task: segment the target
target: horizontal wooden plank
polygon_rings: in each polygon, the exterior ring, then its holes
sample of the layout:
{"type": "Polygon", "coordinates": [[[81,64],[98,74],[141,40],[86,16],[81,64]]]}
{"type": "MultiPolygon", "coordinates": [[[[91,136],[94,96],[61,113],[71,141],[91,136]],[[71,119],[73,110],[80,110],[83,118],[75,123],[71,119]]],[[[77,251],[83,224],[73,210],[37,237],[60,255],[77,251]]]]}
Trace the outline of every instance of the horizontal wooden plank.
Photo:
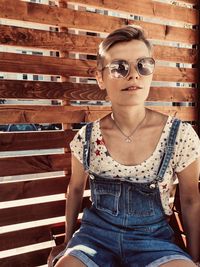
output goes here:
{"type": "Polygon", "coordinates": [[[142,26],[148,33],[148,37],[152,39],[158,39],[172,41],[176,41],[190,43],[197,43],[198,41],[197,31],[189,29],[175,27],[171,26],[149,23],[141,21],[134,21],[121,18],[111,17],[101,15],[88,12],[84,12],[72,10],[65,8],[61,8],[44,5],[37,5],[20,1],[16,1],[9,9],[9,0],[0,0],[0,18],[8,18],[16,20],[20,20],[45,24],[53,25],[62,27],[75,28],[82,29],[90,31],[103,32],[110,32],[115,29],[127,25],[127,23],[131,24],[133,23],[142,26]]]}
{"type": "Polygon", "coordinates": [[[67,130],[65,131],[43,132],[40,131],[36,132],[30,132],[24,133],[26,132],[14,133],[11,132],[7,133],[0,133],[0,152],[2,151],[29,150],[40,149],[44,149],[67,148],[65,149],[69,151],[69,144],[73,138],[76,132],[71,130],[67,130]],[[48,140],[48,142],[45,141],[48,140]]]}
{"type": "MultiPolygon", "coordinates": [[[[1,209],[0,212],[0,226],[10,225],[15,224],[39,220],[56,217],[64,216],[65,214],[65,200],[61,200],[59,201],[51,202],[32,205],[23,206],[19,207],[5,209],[1,209]]],[[[84,197],[83,199],[81,211],[86,207],[90,205],[91,205],[91,203],[89,199],[89,197],[84,197]]]]}
{"type": "MultiPolygon", "coordinates": [[[[63,83],[57,82],[46,82],[24,81],[0,80],[0,98],[5,99],[3,98],[10,99],[8,98],[15,99],[60,99],[68,101],[73,100],[106,100],[106,91],[99,89],[98,85],[88,84],[83,84],[64,82],[63,83]]],[[[167,87],[151,87],[150,93],[148,99],[150,101],[166,101],[179,102],[186,101],[195,102],[198,97],[198,93],[197,89],[193,88],[185,88],[177,87],[179,88],[167,87]]]]}
{"type": "MultiPolygon", "coordinates": [[[[25,55],[10,53],[6,53],[0,52],[0,71],[4,72],[31,73],[41,74],[62,75],[67,77],[71,76],[90,77],[94,77],[95,73],[96,66],[96,62],[92,60],[80,60],[65,58],[58,58],[38,56],[25,55]]],[[[198,69],[168,67],[156,66],[153,78],[154,81],[165,81],[188,82],[198,82],[198,69]]]]}
{"type": "Polygon", "coordinates": [[[2,226],[16,224],[20,223],[33,221],[62,216],[64,216],[65,212],[65,199],[60,201],[51,202],[47,203],[43,203],[32,205],[18,207],[6,209],[1,209],[0,212],[0,225],[2,226]]]}
{"type": "Polygon", "coordinates": [[[62,58],[37,56],[25,55],[12,53],[8,53],[0,52],[0,71],[5,72],[28,73],[44,74],[55,75],[62,75],[67,77],[70,76],[83,76],[90,77],[94,76],[95,66],[96,68],[96,62],[92,60],[79,60],[66,58],[62,58]]]}
{"type": "Polygon", "coordinates": [[[70,169],[71,157],[69,152],[65,154],[46,155],[36,156],[12,157],[13,158],[0,158],[0,164],[1,176],[18,175],[26,174],[30,174],[46,172],[61,171],[65,170],[68,173],[70,173],[70,169]]]}
{"type": "Polygon", "coordinates": [[[178,118],[179,118],[184,121],[198,121],[198,108],[196,107],[185,107],[178,106],[180,107],[173,106],[175,107],[169,106],[162,106],[164,107],[158,106],[153,106],[149,107],[148,105],[148,108],[165,114],[168,115],[175,116],[178,118]]]}
{"type": "Polygon", "coordinates": [[[43,122],[50,123],[56,122],[59,123],[77,123],[85,121],[88,121],[89,114],[96,110],[95,115],[96,119],[103,116],[112,110],[111,109],[110,106],[70,106],[35,106],[25,105],[21,106],[11,105],[0,105],[0,124],[7,123],[23,123],[28,122],[39,123],[43,122]]]}
{"type": "Polygon", "coordinates": [[[19,255],[6,258],[0,259],[0,266],[3,267],[14,267],[12,266],[19,267],[32,267],[39,266],[47,264],[47,259],[51,249],[43,249],[41,250],[40,250],[28,253],[21,254],[19,255]]]}
{"type": "MultiPolygon", "coordinates": [[[[103,2],[103,3],[99,0],[94,1],[92,0],[75,0],[72,2],[85,4],[87,6],[100,7],[104,9],[109,9],[120,12],[126,12],[132,14],[162,19],[172,20],[177,21],[181,21],[197,25],[198,23],[198,11],[194,9],[189,9],[174,5],[172,5],[156,2],[150,0],[146,0],[141,2],[140,0],[135,0],[134,3],[131,1],[118,1],[117,3],[113,3],[112,0],[108,0],[103,2]]],[[[1,0],[0,2],[1,16],[5,17],[6,16],[13,19],[22,19],[26,21],[30,21],[34,22],[52,24],[62,23],[64,15],[66,15],[66,9],[53,6],[49,6],[43,5],[39,6],[31,3],[20,3],[20,1],[15,1],[12,8],[7,8],[9,0],[1,0]],[[21,12],[18,14],[18,10],[21,12]]]]}
{"type": "Polygon", "coordinates": [[[18,207],[6,209],[1,209],[0,212],[0,225],[2,226],[16,224],[20,223],[33,221],[62,216],[64,216],[65,212],[65,202],[66,201],[63,200],[59,201],[51,202],[47,203],[43,203],[32,205],[18,207]]]}
{"type": "Polygon", "coordinates": [[[197,102],[198,100],[198,90],[197,88],[193,88],[165,87],[151,87],[149,95],[147,100],[150,101],[157,101],[176,102],[197,102]]]}
{"type": "Polygon", "coordinates": [[[73,100],[105,100],[106,95],[104,90],[99,89],[98,85],[92,84],[83,84],[67,82],[52,82],[26,81],[0,80],[0,98],[25,99],[59,99],[68,101],[73,100]]]}
{"type": "MultiPolygon", "coordinates": [[[[0,183],[0,201],[4,202],[7,201],[19,200],[22,199],[38,197],[51,195],[58,194],[66,193],[68,184],[69,184],[70,179],[70,175],[63,177],[48,178],[36,180],[13,182],[12,184],[11,182],[7,183],[0,183]]],[[[89,180],[88,178],[86,185],[86,190],[90,189],[89,180]]]]}
{"type": "Polygon", "coordinates": [[[96,54],[98,44],[99,44],[102,39],[96,37],[80,35],[76,35],[65,32],[51,32],[43,30],[25,28],[12,26],[0,25],[0,44],[5,45],[18,46],[22,47],[37,48],[60,51],[71,52],[75,51],[89,54],[96,54]]]}
{"type": "MultiPolygon", "coordinates": [[[[80,35],[76,35],[65,32],[47,32],[49,31],[31,29],[1,25],[0,26],[0,44],[5,45],[10,45],[24,47],[31,47],[35,49],[36,47],[44,49],[51,49],[63,51],[68,52],[78,52],[86,54],[96,54],[98,45],[103,39],[95,37],[80,35]]],[[[170,61],[192,63],[196,63],[198,59],[198,49],[190,49],[171,47],[155,45],[154,48],[154,57],[157,59],[170,61]]]]}
{"type": "MultiPolygon", "coordinates": [[[[136,15],[153,18],[157,18],[162,19],[174,21],[181,21],[197,25],[198,23],[198,11],[194,9],[189,9],[175,5],[168,4],[166,3],[162,3],[150,0],[146,0],[140,1],[142,0],[126,1],[122,0],[115,2],[111,0],[107,0],[102,2],[101,0],[73,0],[73,3],[81,4],[85,6],[89,6],[97,8],[106,9],[111,10],[115,12],[121,12],[119,11],[130,13],[136,15]]],[[[68,0],[62,0],[61,3],[66,3],[67,5],[68,0]]]]}
{"type": "Polygon", "coordinates": [[[22,230],[6,233],[0,235],[1,240],[0,247],[0,251],[6,250],[29,245],[36,244],[48,241],[52,240],[51,239],[51,234],[50,229],[51,231],[51,225],[48,225],[44,226],[38,227],[22,230]]]}
{"type": "Polygon", "coordinates": [[[157,66],[154,73],[153,78],[154,81],[166,81],[183,82],[191,82],[195,83],[198,82],[198,69],[193,68],[189,69],[183,68],[175,68],[163,67],[157,66]]]}
{"type": "Polygon", "coordinates": [[[192,49],[181,48],[171,47],[164,46],[154,45],[153,51],[153,55],[156,60],[171,61],[173,62],[186,63],[194,64],[198,62],[198,50],[194,48],[192,49]]]}
{"type": "MultiPolygon", "coordinates": [[[[94,121],[105,116],[112,111],[110,106],[78,106],[68,107],[70,106],[63,107],[57,106],[53,107],[25,106],[0,106],[0,124],[9,123],[44,123],[76,123],[83,122],[94,121]],[[52,118],[52,113],[54,115],[52,118]]],[[[154,109],[158,111],[170,114],[176,114],[183,120],[193,121],[197,120],[198,109],[195,107],[186,107],[184,106],[180,107],[172,106],[148,106],[148,108],[154,109]]]]}
{"type": "Polygon", "coordinates": [[[128,23],[130,25],[137,25],[142,27],[145,31],[148,37],[148,38],[166,41],[170,41],[181,42],[191,44],[197,44],[198,42],[198,31],[199,30],[174,27],[168,25],[164,25],[149,23],[141,21],[133,21],[129,20],[128,23]],[[186,34],[187,36],[184,35],[186,34]]]}
{"type": "Polygon", "coordinates": [[[0,201],[10,201],[22,199],[38,197],[51,195],[65,193],[70,179],[70,175],[65,177],[59,177],[47,179],[43,179],[27,181],[18,182],[10,183],[4,183],[0,184],[0,201]]]}
{"type": "Polygon", "coordinates": [[[8,123],[23,123],[27,122],[40,123],[74,123],[84,121],[87,114],[86,108],[84,108],[77,110],[76,107],[62,106],[9,106],[1,105],[0,108],[0,122],[1,124],[8,123]]]}

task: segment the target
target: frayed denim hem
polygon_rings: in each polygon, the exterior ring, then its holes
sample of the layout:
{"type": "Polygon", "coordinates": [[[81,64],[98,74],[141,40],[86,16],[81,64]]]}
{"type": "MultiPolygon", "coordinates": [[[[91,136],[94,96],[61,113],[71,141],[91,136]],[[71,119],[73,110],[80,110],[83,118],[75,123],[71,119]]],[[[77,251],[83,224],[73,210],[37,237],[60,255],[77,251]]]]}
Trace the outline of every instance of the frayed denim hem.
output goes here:
{"type": "Polygon", "coordinates": [[[76,257],[78,259],[88,267],[99,267],[95,262],[90,259],[87,255],[80,251],[76,250],[71,250],[73,251],[69,251],[69,253],[65,253],[66,256],[66,254],[68,255],[76,257]]]}
{"type": "Polygon", "coordinates": [[[53,260],[53,266],[55,266],[55,265],[61,257],[68,255],[76,257],[78,259],[84,264],[88,267],[99,267],[96,263],[92,261],[89,257],[82,252],[83,251],[69,249],[66,248],[58,254],[53,260]]]}

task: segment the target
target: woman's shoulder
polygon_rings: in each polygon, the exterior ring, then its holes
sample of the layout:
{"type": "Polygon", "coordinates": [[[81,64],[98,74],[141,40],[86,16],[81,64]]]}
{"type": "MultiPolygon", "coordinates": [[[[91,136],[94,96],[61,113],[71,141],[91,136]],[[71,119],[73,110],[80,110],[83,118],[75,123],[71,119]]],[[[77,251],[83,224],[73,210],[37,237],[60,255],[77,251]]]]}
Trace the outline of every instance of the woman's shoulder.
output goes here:
{"type": "Polygon", "coordinates": [[[191,124],[187,122],[183,121],[181,121],[179,129],[179,136],[185,138],[183,137],[187,138],[186,137],[190,139],[188,140],[191,140],[195,138],[195,139],[199,139],[199,138],[196,132],[191,124]]]}
{"type": "MultiPolygon", "coordinates": [[[[71,142],[70,143],[70,148],[72,153],[77,157],[82,164],[83,161],[83,153],[84,145],[86,138],[86,128],[88,124],[88,123],[84,125],[83,125],[75,134],[71,142]]],[[[95,133],[98,133],[98,121],[94,121],[96,122],[93,122],[92,132],[93,134],[93,129],[95,133]]]]}
{"type": "Polygon", "coordinates": [[[85,124],[77,131],[75,135],[75,139],[78,138],[85,138],[86,130],[87,125],[91,124],[92,128],[91,126],[92,131],[93,131],[97,132],[99,128],[99,120],[95,120],[97,121],[89,122],[85,124]]]}
{"type": "Polygon", "coordinates": [[[151,129],[155,129],[156,130],[158,128],[164,128],[167,123],[170,122],[171,118],[169,115],[164,114],[157,111],[153,110],[147,108],[148,115],[147,126],[150,130],[151,127],[151,129]]]}

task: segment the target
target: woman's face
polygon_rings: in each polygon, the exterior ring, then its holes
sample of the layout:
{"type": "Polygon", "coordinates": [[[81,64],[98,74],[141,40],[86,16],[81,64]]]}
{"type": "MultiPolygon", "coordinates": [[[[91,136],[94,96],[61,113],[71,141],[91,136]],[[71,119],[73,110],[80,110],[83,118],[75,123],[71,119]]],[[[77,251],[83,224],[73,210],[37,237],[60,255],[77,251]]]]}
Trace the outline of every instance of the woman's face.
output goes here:
{"type": "Polygon", "coordinates": [[[108,96],[110,101],[114,104],[125,106],[129,106],[138,105],[144,104],[144,102],[148,96],[151,83],[152,79],[152,74],[146,76],[142,76],[136,71],[135,64],[137,59],[145,57],[151,57],[149,50],[143,41],[136,40],[131,40],[133,41],[117,43],[106,52],[104,58],[103,67],[115,60],[119,59],[124,60],[131,62],[130,67],[131,65],[130,71],[127,77],[123,78],[115,78],[111,76],[108,68],[103,69],[102,73],[98,73],[96,78],[101,89],[106,89],[108,96]]]}

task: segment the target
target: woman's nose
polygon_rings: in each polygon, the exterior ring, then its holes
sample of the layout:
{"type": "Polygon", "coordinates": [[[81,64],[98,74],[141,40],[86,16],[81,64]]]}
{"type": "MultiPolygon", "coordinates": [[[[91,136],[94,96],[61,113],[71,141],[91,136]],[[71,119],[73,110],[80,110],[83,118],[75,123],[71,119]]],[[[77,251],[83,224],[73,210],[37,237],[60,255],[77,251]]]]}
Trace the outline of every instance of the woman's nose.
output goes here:
{"type": "Polygon", "coordinates": [[[139,75],[136,68],[135,68],[134,64],[131,64],[130,71],[127,77],[127,80],[135,79],[135,80],[139,79],[139,75]]]}

